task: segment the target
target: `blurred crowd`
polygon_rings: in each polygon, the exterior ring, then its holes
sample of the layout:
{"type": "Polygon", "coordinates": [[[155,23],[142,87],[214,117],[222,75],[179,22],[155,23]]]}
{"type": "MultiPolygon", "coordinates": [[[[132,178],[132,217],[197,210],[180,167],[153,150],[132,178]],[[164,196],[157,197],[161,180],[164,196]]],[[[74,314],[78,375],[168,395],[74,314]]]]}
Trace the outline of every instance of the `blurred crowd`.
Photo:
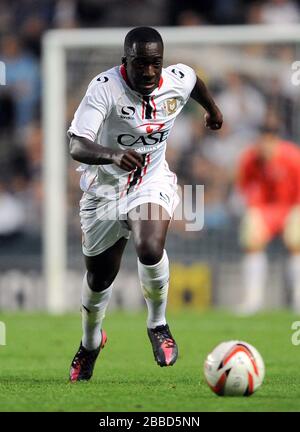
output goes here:
{"type": "MultiPolygon", "coordinates": [[[[41,38],[46,30],[56,28],[78,28],[132,26],[142,25],[165,26],[252,24],[283,24],[300,22],[300,1],[288,0],[201,0],[79,0],[1,0],[0,5],[0,60],[6,64],[6,86],[0,86],[0,238],[8,238],[27,232],[40,234],[43,193],[41,181],[42,165],[41,90],[41,38]]],[[[177,172],[180,184],[205,184],[205,228],[221,229],[227,226],[233,218],[239,216],[240,204],[233,190],[235,168],[240,152],[257,137],[262,119],[270,109],[279,108],[283,120],[282,134],[289,139],[298,140],[297,126],[293,120],[297,102],[294,94],[284,77],[295,57],[293,48],[254,48],[246,53],[256,59],[270,57],[275,65],[273,76],[256,77],[241,71],[229,71],[224,77],[204,78],[216,96],[217,101],[225,116],[224,127],[218,133],[206,131],[198,108],[192,103],[178,121],[169,143],[168,158],[171,168],[177,172]]],[[[78,177],[73,174],[74,163],[70,163],[71,178],[68,198],[73,207],[77,208],[79,194],[78,177]]],[[[178,223],[173,226],[179,231],[183,227],[178,223]]],[[[79,225],[76,212],[75,224],[79,225]]]]}

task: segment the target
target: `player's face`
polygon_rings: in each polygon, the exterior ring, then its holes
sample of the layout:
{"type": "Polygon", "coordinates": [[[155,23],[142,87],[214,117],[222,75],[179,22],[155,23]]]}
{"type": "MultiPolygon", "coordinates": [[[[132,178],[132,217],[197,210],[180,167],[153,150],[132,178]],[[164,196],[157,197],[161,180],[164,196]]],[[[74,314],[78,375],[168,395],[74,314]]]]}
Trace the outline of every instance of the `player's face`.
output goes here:
{"type": "Polygon", "coordinates": [[[161,74],[163,61],[163,49],[162,44],[155,42],[147,43],[134,43],[132,48],[125,59],[125,64],[127,72],[127,76],[132,88],[136,91],[144,95],[150,94],[157,87],[158,87],[161,74]]]}
{"type": "Polygon", "coordinates": [[[279,142],[279,139],[277,135],[273,132],[264,131],[260,136],[257,142],[257,150],[260,155],[263,159],[269,159],[273,156],[279,142]]]}

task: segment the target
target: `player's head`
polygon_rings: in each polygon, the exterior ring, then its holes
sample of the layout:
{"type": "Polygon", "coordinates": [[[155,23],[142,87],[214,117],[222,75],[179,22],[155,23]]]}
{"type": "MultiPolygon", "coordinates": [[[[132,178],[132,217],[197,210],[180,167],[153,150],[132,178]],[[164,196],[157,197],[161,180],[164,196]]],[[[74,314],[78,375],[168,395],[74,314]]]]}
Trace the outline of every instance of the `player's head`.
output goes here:
{"type": "Polygon", "coordinates": [[[277,112],[270,110],[267,114],[260,128],[260,135],[257,141],[257,149],[261,156],[266,157],[266,158],[271,157],[275,149],[280,141],[280,125],[281,127],[280,117],[277,112]]]}
{"type": "Polygon", "coordinates": [[[126,35],[124,43],[124,56],[121,61],[125,65],[129,82],[132,88],[142,94],[146,95],[151,93],[159,84],[163,61],[163,41],[160,34],[154,29],[150,27],[138,27],[133,29],[126,35]]]}
{"type": "Polygon", "coordinates": [[[281,124],[281,118],[279,114],[276,110],[272,108],[268,108],[266,115],[265,115],[263,123],[261,124],[260,131],[262,136],[266,135],[267,136],[277,136],[280,134],[281,124]]]}

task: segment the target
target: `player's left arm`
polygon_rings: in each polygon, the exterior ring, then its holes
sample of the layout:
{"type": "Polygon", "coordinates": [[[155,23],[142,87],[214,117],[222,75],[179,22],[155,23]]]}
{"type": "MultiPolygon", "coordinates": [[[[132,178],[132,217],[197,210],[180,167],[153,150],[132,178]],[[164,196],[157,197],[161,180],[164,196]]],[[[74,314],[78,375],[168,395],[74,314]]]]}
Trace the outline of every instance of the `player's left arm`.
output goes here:
{"type": "Polygon", "coordinates": [[[221,112],[203,81],[197,76],[196,83],[191,93],[191,97],[197,102],[206,110],[205,119],[205,126],[213,130],[219,130],[222,126],[223,120],[223,116],[221,112]]]}

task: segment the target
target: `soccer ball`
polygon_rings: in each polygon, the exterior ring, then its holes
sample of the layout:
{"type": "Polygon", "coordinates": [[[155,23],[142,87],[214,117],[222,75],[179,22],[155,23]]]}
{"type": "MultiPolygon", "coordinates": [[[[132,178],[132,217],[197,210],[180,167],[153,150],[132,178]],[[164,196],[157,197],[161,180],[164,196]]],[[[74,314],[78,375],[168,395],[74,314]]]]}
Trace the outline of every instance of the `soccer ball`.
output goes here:
{"type": "Polygon", "coordinates": [[[207,382],[212,391],[221,396],[225,395],[238,396],[248,396],[254,393],[261,385],[263,381],[265,373],[265,368],[263,360],[258,351],[251,344],[241,341],[227,341],[221,343],[213,349],[213,351],[208,355],[204,364],[204,374],[207,382]]]}

